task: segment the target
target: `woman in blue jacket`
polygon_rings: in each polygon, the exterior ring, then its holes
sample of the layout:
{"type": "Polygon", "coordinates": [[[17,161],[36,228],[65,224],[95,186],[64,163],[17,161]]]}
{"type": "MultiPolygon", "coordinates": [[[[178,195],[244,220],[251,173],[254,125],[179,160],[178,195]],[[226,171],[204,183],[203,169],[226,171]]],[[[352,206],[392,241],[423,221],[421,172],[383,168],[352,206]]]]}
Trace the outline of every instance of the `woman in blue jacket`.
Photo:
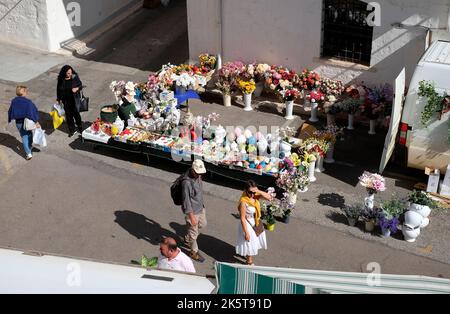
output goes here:
{"type": "Polygon", "coordinates": [[[23,86],[18,86],[16,89],[16,93],[17,97],[12,100],[10,108],[8,112],[8,120],[9,124],[12,120],[14,120],[22,138],[23,145],[27,160],[31,160],[33,156],[32,155],[33,133],[24,129],[24,121],[26,118],[36,123],[36,127],[39,128],[41,127],[38,121],[39,119],[39,113],[37,108],[33,102],[26,97],[28,93],[27,91],[27,87],[23,86]]]}

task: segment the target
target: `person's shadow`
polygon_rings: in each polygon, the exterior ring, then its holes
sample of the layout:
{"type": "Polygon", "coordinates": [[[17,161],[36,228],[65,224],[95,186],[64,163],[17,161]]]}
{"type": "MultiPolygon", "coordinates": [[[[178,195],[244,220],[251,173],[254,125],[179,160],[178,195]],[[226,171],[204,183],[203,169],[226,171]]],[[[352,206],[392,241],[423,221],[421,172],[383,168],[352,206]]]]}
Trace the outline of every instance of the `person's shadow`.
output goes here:
{"type": "Polygon", "coordinates": [[[23,149],[23,145],[22,144],[17,138],[9,134],[1,133],[0,134],[0,145],[6,147],[10,149],[20,156],[24,157],[23,149]]]}
{"type": "Polygon", "coordinates": [[[174,233],[161,227],[161,225],[153,220],[148,218],[141,214],[136,213],[129,211],[116,211],[115,214],[116,217],[115,222],[132,235],[138,239],[142,239],[154,245],[158,245],[164,237],[170,237],[174,238],[179,243],[181,239],[174,233]]]}

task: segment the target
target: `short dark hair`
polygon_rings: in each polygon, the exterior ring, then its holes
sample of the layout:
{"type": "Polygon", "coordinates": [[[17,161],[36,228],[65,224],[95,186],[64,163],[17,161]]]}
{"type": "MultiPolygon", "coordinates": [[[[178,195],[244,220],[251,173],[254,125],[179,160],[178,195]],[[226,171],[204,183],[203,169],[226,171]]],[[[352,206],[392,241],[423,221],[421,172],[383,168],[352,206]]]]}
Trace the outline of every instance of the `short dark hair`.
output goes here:
{"type": "Polygon", "coordinates": [[[167,245],[170,250],[172,251],[176,251],[178,249],[178,245],[176,241],[172,238],[164,238],[161,240],[161,244],[167,245]]]}
{"type": "Polygon", "coordinates": [[[251,180],[250,180],[246,182],[245,185],[245,191],[249,191],[252,187],[253,188],[257,187],[257,185],[255,181],[251,180]]]}

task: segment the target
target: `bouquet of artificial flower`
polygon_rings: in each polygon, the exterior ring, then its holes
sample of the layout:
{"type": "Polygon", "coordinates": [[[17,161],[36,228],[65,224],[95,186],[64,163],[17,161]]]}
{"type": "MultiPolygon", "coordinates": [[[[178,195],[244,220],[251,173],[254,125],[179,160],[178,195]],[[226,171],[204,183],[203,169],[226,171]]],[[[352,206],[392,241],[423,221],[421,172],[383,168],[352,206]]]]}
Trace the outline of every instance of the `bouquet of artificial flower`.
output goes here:
{"type": "Polygon", "coordinates": [[[332,144],[336,143],[338,137],[343,135],[343,129],[335,125],[329,125],[331,126],[327,126],[324,130],[319,130],[315,132],[314,131],[314,136],[327,142],[332,144]]]}
{"type": "Polygon", "coordinates": [[[238,78],[237,83],[237,85],[240,91],[245,94],[252,94],[255,90],[256,89],[256,85],[254,81],[253,80],[247,81],[243,80],[238,78]]]}
{"type": "Polygon", "coordinates": [[[391,85],[385,83],[385,85],[373,87],[372,88],[366,87],[366,99],[364,105],[361,106],[361,112],[366,113],[370,119],[377,119],[380,113],[384,112],[385,107],[392,106],[394,95],[393,89],[391,85]]]}
{"type": "Polygon", "coordinates": [[[215,85],[225,94],[230,94],[234,89],[236,85],[236,81],[239,75],[245,67],[242,62],[229,62],[224,65],[220,70],[218,74],[218,81],[215,85]]]}
{"type": "Polygon", "coordinates": [[[279,137],[283,140],[289,142],[289,140],[293,135],[294,137],[295,132],[294,128],[288,127],[280,127],[276,132],[278,136],[279,137]]]}
{"type": "Polygon", "coordinates": [[[158,94],[161,88],[160,81],[159,77],[153,74],[151,74],[148,79],[147,86],[147,90],[149,94],[158,94]]]}
{"type": "Polygon", "coordinates": [[[373,193],[382,192],[386,190],[385,181],[385,180],[381,175],[377,174],[373,174],[368,172],[364,172],[362,176],[359,179],[359,183],[364,187],[370,192],[373,193]]]}
{"type": "Polygon", "coordinates": [[[344,91],[345,90],[344,85],[341,81],[334,80],[326,78],[323,78],[321,82],[320,89],[325,96],[325,100],[330,102],[334,102],[341,96],[344,91]]]}
{"type": "Polygon", "coordinates": [[[395,234],[397,231],[398,233],[398,226],[400,223],[399,219],[396,217],[389,217],[385,215],[385,214],[381,212],[378,216],[377,219],[379,227],[385,230],[390,230],[392,234],[395,234]]]}
{"type": "Polygon", "coordinates": [[[270,70],[266,72],[266,84],[271,90],[276,91],[287,87],[288,86],[296,86],[299,81],[299,77],[296,72],[286,68],[276,66],[272,66],[270,70]]]}
{"type": "Polygon", "coordinates": [[[206,53],[202,54],[199,57],[200,64],[203,70],[207,73],[215,69],[216,67],[217,61],[217,57],[213,55],[210,55],[206,53]]]}
{"type": "Polygon", "coordinates": [[[364,101],[359,99],[359,97],[356,99],[352,97],[349,97],[339,102],[335,103],[334,103],[332,107],[335,108],[336,111],[340,111],[345,112],[351,114],[355,114],[360,108],[364,101]]]}
{"type": "Polygon", "coordinates": [[[330,143],[326,140],[315,137],[310,137],[312,138],[309,138],[303,143],[302,148],[303,149],[307,152],[311,154],[314,153],[324,158],[329,149],[330,145],[330,143]]]}
{"type": "Polygon", "coordinates": [[[319,90],[314,90],[307,93],[306,98],[308,100],[312,103],[322,103],[325,99],[325,95],[319,90]]]}
{"type": "Polygon", "coordinates": [[[280,97],[283,101],[294,101],[299,98],[300,94],[299,90],[291,85],[278,91],[278,93],[280,97]]]}
{"type": "Polygon", "coordinates": [[[173,82],[175,82],[176,86],[181,87],[183,87],[187,89],[192,87],[195,86],[196,82],[195,78],[190,74],[187,72],[183,72],[179,75],[173,74],[172,77],[173,82]]]}
{"type": "Polygon", "coordinates": [[[292,168],[292,170],[288,172],[288,171],[281,172],[276,182],[277,186],[281,189],[287,192],[292,193],[296,193],[300,190],[302,190],[310,183],[305,177],[303,172],[297,168],[292,168]]]}
{"type": "Polygon", "coordinates": [[[319,74],[313,71],[307,70],[309,69],[304,69],[302,73],[300,74],[299,78],[299,82],[300,88],[307,91],[311,91],[315,89],[320,87],[321,83],[321,78],[319,74]]]}
{"type": "Polygon", "coordinates": [[[270,65],[261,63],[259,64],[254,64],[255,72],[254,71],[255,76],[255,80],[256,82],[265,81],[267,72],[271,70],[271,69],[270,65]]]}

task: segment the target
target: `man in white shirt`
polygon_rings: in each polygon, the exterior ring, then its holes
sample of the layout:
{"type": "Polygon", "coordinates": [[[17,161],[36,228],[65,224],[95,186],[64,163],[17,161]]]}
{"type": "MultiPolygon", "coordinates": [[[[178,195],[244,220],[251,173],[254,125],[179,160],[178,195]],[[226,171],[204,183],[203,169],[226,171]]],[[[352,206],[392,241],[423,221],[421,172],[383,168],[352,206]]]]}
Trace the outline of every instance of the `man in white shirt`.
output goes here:
{"type": "Polygon", "coordinates": [[[159,257],[158,264],[158,269],[172,270],[185,272],[196,273],[192,260],[188,256],[179,249],[176,241],[172,238],[164,238],[160,244],[160,248],[161,256],[159,257]]]}

